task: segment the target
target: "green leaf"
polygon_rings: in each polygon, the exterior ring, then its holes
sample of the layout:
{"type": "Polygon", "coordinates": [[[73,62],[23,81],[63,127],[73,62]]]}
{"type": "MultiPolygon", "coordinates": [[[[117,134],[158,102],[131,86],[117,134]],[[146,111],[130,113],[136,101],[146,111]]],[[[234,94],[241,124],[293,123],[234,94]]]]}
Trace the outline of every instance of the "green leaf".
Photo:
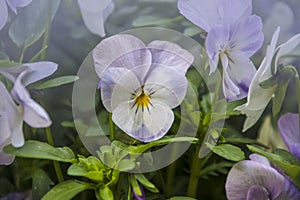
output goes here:
{"type": "Polygon", "coordinates": [[[55,87],[70,83],[74,82],[80,79],[79,78],[78,76],[63,76],[61,77],[55,78],[47,81],[35,87],[37,89],[43,89],[55,87]]]}
{"type": "Polygon", "coordinates": [[[143,174],[136,174],[134,175],[137,180],[148,190],[154,193],[159,193],[159,191],[155,186],[155,185],[148,180],[143,174]]]}
{"type": "Polygon", "coordinates": [[[50,178],[48,176],[42,169],[38,168],[36,169],[34,169],[32,176],[32,194],[33,200],[39,200],[50,190],[50,186],[54,184],[50,178]]]}
{"type": "Polygon", "coordinates": [[[245,158],[244,152],[238,147],[230,144],[222,144],[214,146],[214,145],[207,143],[206,144],[213,152],[221,157],[222,157],[229,160],[237,162],[238,161],[244,160],[245,158]]]}
{"type": "Polygon", "coordinates": [[[131,175],[130,178],[130,182],[133,190],[136,195],[141,196],[142,196],[142,192],[140,187],[137,181],[137,180],[134,175],[131,175]]]}
{"type": "Polygon", "coordinates": [[[28,158],[32,158],[43,159],[72,163],[77,161],[77,160],[72,150],[68,147],[56,148],[52,146],[47,143],[41,142],[39,141],[29,140],[25,142],[25,144],[21,147],[17,148],[10,145],[4,147],[4,152],[10,154],[21,157],[28,158]]]}
{"type": "Polygon", "coordinates": [[[165,18],[155,15],[143,15],[145,16],[141,16],[134,20],[132,24],[134,27],[151,26],[159,26],[169,24],[175,22],[176,22],[182,19],[182,16],[180,16],[173,18],[165,18]]]}
{"type": "Polygon", "coordinates": [[[34,43],[42,36],[45,31],[46,25],[50,18],[52,20],[60,4],[60,0],[43,1],[37,0],[33,0],[31,4],[23,8],[18,10],[18,14],[16,19],[12,23],[9,30],[9,35],[15,44],[20,47],[25,46],[29,46],[34,43]]]}
{"type": "Polygon", "coordinates": [[[136,166],[134,158],[133,160],[128,159],[124,159],[119,162],[118,163],[117,169],[120,171],[128,171],[134,169],[136,166]]]}
{"type": "Polygon", "coordinates": [[[199,34],[204,31],[198,27],[194,26],[191,26],[184,29],[184,35],[191,37],[199,34]]]}
{"type": "Polygon", "coordinates": [[[104,171],[106,168],[100,161],[100,160],[93,156],[87,157],[89,158],[84,158],[83,156],[79,156],[79,162],[77,163],[72,164],[68,169],[67,171],[68,175],[75,176],[80,176],[85,177],[93,181],[100,182],[102,182],[104,178],[104,171]]]}
{"type": "Polygon", "coordinates": [[[299,189],[300,187],[300,178],[299,180],[300,174],[300,162],[295,158],[288,152],[283,150],[279,150],[275,151],[275,154],[268,152],[262,150],[256,147],[251,145],[247,145],[248,149],[253,152],[261,155],[267,158],[274,163],[279,167],[291,178],[295,185],[297,185],[299,189]]]}
{"type": "Polygon", "coordinates": [[[69,180],[61,183],[52,188],[42,199],[43,200],[70,200],[74,197],[79,193],[85,190],[89,189],[93,189],[93,185],[87,183],[71,180],[69,180]]]}
{"type": "Polygon", "coordinates": [[[272,100],[272,110],[273,116],[276,116],[278,114],[281,109],[286,93],[288,85],[288,82],[283,83],[279,84],[278,85],[274,93],[274,98],[272,100]]]}
{"type": "Polygon", "coordinates": [[[100,187],[99,191],[100,197],[104,200],[113,200],[114,198],[113,194],[111,190],[108,186],[104,185],[106,186],[100,187]]]}

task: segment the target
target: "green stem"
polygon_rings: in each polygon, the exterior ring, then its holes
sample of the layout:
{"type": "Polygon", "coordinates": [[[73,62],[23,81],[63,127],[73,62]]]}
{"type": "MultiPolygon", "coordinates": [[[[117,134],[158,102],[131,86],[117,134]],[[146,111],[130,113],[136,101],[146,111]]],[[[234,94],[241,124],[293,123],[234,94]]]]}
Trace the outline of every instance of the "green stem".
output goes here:
{"type": "Polygon", "coordinates": [[[187,194],[187,196],[195,198],[197,195],[199,178],[198,174],[200,170],[201,161],[198,156],[199,151],[201,146],[199,145],[198,145],[194,154],[193,157],[191,170],[188,187],[187,194]]]}
{"type": "Polygon", "coordinates": [[[109,113],[109,120],[110,134],[110,139],[112,142],[115,138],[115,129],[114,124],[112,119],[112,115],[113,114],[109,113]]]}
{"type": "Polygon", "coordinates": [[[25,44],[22,50],[21,57],[20,55],[19,63],[22,63],[24,58],[24,55],[27,49],[30,45],[29,44],[25,44]]]}
{"type": "MultiPolygon", "coordinates": [[[[48,45],[49,39],[49,35],[51,27],[51,19],[52,15],[50,9],[48,9],[48,13],[45,24],[46,24],[45,31],[43,39],[42,47],[41,52],[40,60],[45,60],[46,56],[46,49],[48,45]]],[[[50,7],[52,7],[52,1],[49,2],[51,2],[49,6],[50,7]]]]}
{"type": "MultiPolygon", "coordinates": [[[[57,178],[59,183],[63,182],[64,180],[60,166],[59,162],[55,161],[53,161],[54,168],[56,173],[57,178]]],[[[44,130],[46,130],[46,134],[48,142],[50,145],[54,146],[54,143],[50,127],[48,127],[44,130]]]]}

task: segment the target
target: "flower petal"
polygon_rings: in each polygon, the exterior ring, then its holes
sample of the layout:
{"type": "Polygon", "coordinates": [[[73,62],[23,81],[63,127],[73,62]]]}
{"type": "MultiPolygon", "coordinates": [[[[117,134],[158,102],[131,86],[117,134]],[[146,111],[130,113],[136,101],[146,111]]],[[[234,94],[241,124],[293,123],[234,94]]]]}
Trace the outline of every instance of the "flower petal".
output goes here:
{"type": "Polygon", "coordinates": [[[151,69],[158,65],[155,64],[171,67],[172,67],[176,70],[177,70],[181,73],[185,74],[190,66],[191,66],[194,60],[194,58],[193,54],[182,48],[178,45],[174,43],[166,41],[153,41],[147,45],[147,48],[151,51],[152,57],[152,64],[151,69]]]}
{"type": "Polygon", "coordinates": [[[296,34],[298,35],[295,35],[286,42],[279,46],[278,48],[279,50],[276,56],[275,62],[276,66],[277,67],[279,59],[283,56],[291,52],[299,45],[300,41],[300,34],[296,34]]]}
{"type": "Polygon", "coordinates": [[[235,110],[240,110],[242,114],[246,114],[247,117],[244,123],[243,128],[243,132],[244,132],[250,128],[257,122],[264,111],[265,108],[260,109],[256,110],[252,110],[247,107],[246,104],[243,104],[243,105],[236,107],[235,110]]]}
{"type": "Polygon", "coordinates": [[[11,96],[2,82],[0,82],[0,95],[2,99],[0,103],[0,107],[1,115],[0,119],[1,131],[1,140],[0,144],[4,145],[3,144],[11,141],[13,146],[18,147],[22,146],[24,143],[24,138],[22,130],[23,119],[22,118],[22,114],[19,110],[12,98],[11,96]],[[4,132],[6,132],[7,131],[6,135],[4,132]],[[1,141],[4,140],[6,141],[1,141]]]}
{"type": "Polygon", "coordinates": [[[127,101],[132,93],[136,88],[131,88],[132,85],[136,85],[137,87],[140,85],[138,80],[134,73],[125,68],[121,68],[111,67],[106,70],[103,75],[101,81],[101,96],[102,102],[107,111],[112,112],[112,107],[111,109],[112,101],[112,97],[113,91],[117,83],[118,87],[121,87],[120,90],[125,92],[125,94],[123,92],[118,94],[118,100],[114,100],[116,101],[116,105],[120,103],[120,102],[127,101]],[[125,95],[125,99],[124,99],[119,101],[120,98],[123,99],[124,96],[120,94],[123,94],[125,95]],[[124,85],[121,79],[123,76],[124,81],[124,85]],[[126,88],[126,87],[127,86],[132,89],[130,89],[126,88]],[[130,80],[130,85],[127,85],[126,84],[129,83],[130,80]]]}
{"type": "Polygon", "coordinates": [[[266,157],[265,157],[254,153],[249,156],[251,160],[259,163],[263,165],[271,167],[270,162],[266,157]]]}
{"type": "Polygon", "coordinates": [[[13,161],[15,156],[13,156],[9,154],[4,153],[1,148],[0,146],[0,165],[10,165],[13,161]]]}
{"type": "Polygon", "coordinates": [[[174,120],[174,116],[172,111],[169,106],[165,105],[165,104],[155,100],[151,100],[151,105],[144,109],[140,108],[132,107],[134,102],[130,101],[119,104],[115,110],[113,110],[113,114],[112,118],[116,125],[129,135],[134,138],[143,142],[148,142],[152,141],[157,140],[164,136],[170,128],[174,120]]]}
{"type": "Polygon", "coordinates": [[[57,69],[57,64],[52,62],[42,61],[44,62],[28,63],[22,64],[21,66],[17,66],[4,68],[0,69],[0,74],[2,74],[7,78],[13,82],[15,82],[17,78],[20,74],[21,72],[26,71],[26,73],[22,79],[22,83],[26,86],[32,83],[40,80],[53,74],[57,69]]]}
{"type": "Polygon", "coordinates": [[[149,75],[146,79],[145,85],[144,86],[144,90],[151,94],[150,97],[151,99],[159,101],[164,103],[172,108],[174,108],[181,104],[185,96],[187,89],[187,81],[185,76],[181,73],[176,70],[172,67],[170,67],[158,65],[149,75]]]}
{"type": "Polygon", "coordinates": [[[273,168],[261,164],[255,161],[246,160],[235,164],[230,171],[227,177],[226,184],[225,186],[228,199],[246,199],[249,190],[253,185],[265,187],[269,193],[269,199],[276,199],[285,188],[285,178],[273,168]]]}
{"type": "Polygon", "coordinates": [[[300,147],[299,149],[300,144],[300,140],[299,121],[299,115],[297,114],[288,113],[284,115],[280,117],[280,118],[278,121],[278,128],[281,136],[285,144],[291,153],[299,160],[300,160],[300,147]]]}
{"type": "Polygon", "coordinates": [[[145,44],[138,38],[134,36],[126,34],[118,34],[103,40],[97,45],[93,51],[93,56],[95,65],[95,69],[97,74],[101,79],[104,72],[109,66],[118,67],[123,67],[129,69],[135,68],[141,66],[143,66],[145,70],[144,75],[147,72],[151,65],[151,55],[150,51],[146,48],[145,44]]]}
{"type": "Polygon", "coordinates": [[[104,10],[112,3],[112,0],[78,0],[78,4],[81,10],[83,10],[96,13],[102,12],[104,10]]]}
{"type": "MultiPolygon", "coordinates": [[[[118,105],[124,102],[127,102],[132,99],[132,98],[136,91],[140,89],[142,85],[135,73],[131,70],[126,69],[122,70],[115,70],[114,68],[110,68],[107,73],[105,72],[103,77],[104,77],[106,85],[113,90],[111,96],[106,95],[107,99],[102,99],[108,103],[106,103],[109,111],[113,111],[118,105]],[[113,82],[113,78],[107,77],[105,77],[106,75],[110,75],[113,76],[114,72],[118,78],[118,76],[119,76],[118,80],[114,83],[114,87],[112,88],[113,84],[109,85],[109,78],[111,82],[113,82]],[[108,104],[109,96],[111,99],[111,107],[109,108],[108,104]],[[117,75],[118,72],[122,72],[122,71],[126,73],[122,74],[117,75]]],[[[105,90],[104,87],[106,86],[103,86],[103,90],[105,90]]],[[[140,68],[136,69],[139,70],[140,68]]]]}
{"type": "Polygon", "coordinates": [[[262,45],[263,44],[264,36],[262,30],[262,19],[255,15],[253,15],[246,18],[235,25],[233,26],[231,36],[231,41],[235,44],[231,44],[234,45],[234,49],[241,51],[247,55],[249,57],[253,55],[262,45]]]}
{"type": "Polygon", "coordinates": [[[23,77],[26,73],[26,71],[25,71],[21,73],[17,79],[11,92],[16,101],[22,105],[24,113],[23,114],[23,118],[26,123],[35,128],[41,128],[50,126],[52,122],[51,121],[46,111],[37,103],[33,100],[31,98],[29,93],[23,85],[22,85],[21,81],[23,77]]]}
{"type": "Polygon", "coordinates": [[[178,8],[181,14],[183,15],[192,22],[207,32],[209,32],[211,28],[217,25],[228,25],[233,24],[237,21],[249,15],[252,11],[252,4],[251,0],[212,0],[208,1],[204,0],[178,0],[178,8]]]}
{"type": "MultiPolygon", "coordinates": [[[[213,28],[212,28],[208,33],[206,41],[206,48],[208,56],[210,60],[210,74],[214,72],[217,69],[219,57],[219,52],[222,51],[222,48],[229,44],[230,35],[229,34],[229,30],[227,27],[223,26],[217,26],[213,28]]],[[[223,66],[223,68],[226,68],[228,66],[223,66]]]]}
{"type": "Polygon", "coordinates": [[[269,194],[266,188],[262,187],[263,186],[254,185],[252,186],[248,189],[248,191],[246,200],[264,200],[269,199],[269,194]]]}
{"type": "Polygon", "coordinates": [[[227,81],[226,87],[222,87],[224,88],[224,94],[227,100],[231,101],[241,99],[247,96],[249,88],[251,81],[254,76],[256,72],[256,69],[254,65],[247,56],[242,52],[232,52],[230,55],[230,60],[227,69],[223,69],[224,71],[223,75],[224,74],[228,73],[228,77],[236,87],[232,87],[234,86],[228,84],[229,81],[227,81]],[[238,88],[238,92],[237,93],[236,88],[238,88]]]}
{"type": "Polygon", "coordinates": [[[0,30],[4,27],[7,21],[8,17],[8,11],[7,6],[5,2],[5,0],[0,0],[0,10],[1,8],[0,17],[0,30]]]}

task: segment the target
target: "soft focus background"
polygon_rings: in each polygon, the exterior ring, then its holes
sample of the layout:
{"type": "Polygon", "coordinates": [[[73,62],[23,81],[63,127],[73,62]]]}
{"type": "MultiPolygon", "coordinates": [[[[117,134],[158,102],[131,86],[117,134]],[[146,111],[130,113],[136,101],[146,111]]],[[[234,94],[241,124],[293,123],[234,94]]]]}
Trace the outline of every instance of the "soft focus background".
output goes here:
{"type": "MultiPolygon", "coordinates": [[[[46,60],[52,61],[59,64],[59,69],[54,75],[54,77],[64,75],[76,75],[78,69],[85,58],[89,53],[102,39],[98,36],[94,35],[87,29],[82,20],[77,1],[71,0],[62,0],[51,25],[49,42],[45,61],[46,60]]],[[[115,0],[115,8],[113,12],[109,17],[105,24],[107,37],[136,27],[151,26],[156,26],[169,28],[186,34],[192,37],[200,43],[204,43],[200,35],[201,30],[196,27],[179,15],[176,0],[115,0]]],[[[254,13],[263,17],[265,40],[263,47],[253,58],[254,63],[258,66],[265,52],[266,46],[269,42],[277,26],[281,26],[280,43],[285,41],[293,35],[300,32],[300,0],[253,0],[254,13]]],[[[69,146],[76,152],[83,155],[89,154],[81,143],[75,130],[72,126],[71,100],[72,98],[72,84],[43,91],[46,95],[40,94],[34,94],[41,96],[45,103],[45,107],[53,121],[52,131],[54,135],[54,142],[56,146],[69,146]]],[[[200,195],[201,199],[226,199],[224,186],[226,177],[225,175],[219,175],[217,176],[210,176],[206,179],[202,179],[199,184],[200,195]]],[[[22,185],[15,185],[12,180],[22,175],[15,173],[19,166],[15,163],[11,166],[0,166],[0,197],[12,191],[22,191],[28,187],[31,183],[25,181],[22,185]]],[[[184,195],[189,176],[185,165],[188,154],[177,161],[179,171],[177,171],[175,179],[176,183],[173,188],[174,195],[184,195]]],[[[0,45],[0,51],[5,52],[14,60],[18,60],[21,52],[7,34],[8,25],[0,33],[1,42],[0,45]]],[[[271,123],[275,122],[270,116],[264,121],[259,121],[255,126],[245,133],[245,136],[255,138],[261,132],[263,133],[272,131],[271,123]]],[[[296,110],[297,104],[295,85],[292,81],[289,87],[286,99],[281,113],[289,111],[296,110]]],[[[29,48],[24,57],[24,62],[28,62],[41,45],[42,39],[29,48]]],[[[228,121],[227,126],[235,127],[241,130],[244,117],[233,117],[228,121]]],[[[271,145],[282,145],[276,139],[277,144],[273,144],[268,137],[261,134],[260,140],[271,145]]],[[[46,140],[45,134],[41,130],[34,134],[35,139],[46,140]]],[[[55,177],[52,167],[44,171],[49,172],[51,178],[55,181],[55,177]]],[[[154,180],[158,188],[163,187],[161,180],[154,180]]],[[[266,116],[270,114],[270,109],[267,109],[264,114],[266,116]]],[[[299,67],[300,61],[295,60],[299,67]]],[[[300,49],[293,53],[300,53],[300,49]]],[[[26,166],[26,159],[22,161],[26,166]]],[[[63,170],[67,167],[62,164],[63,170]]],[[[10,15],[11,19],[16,15],[10,15]]]]}

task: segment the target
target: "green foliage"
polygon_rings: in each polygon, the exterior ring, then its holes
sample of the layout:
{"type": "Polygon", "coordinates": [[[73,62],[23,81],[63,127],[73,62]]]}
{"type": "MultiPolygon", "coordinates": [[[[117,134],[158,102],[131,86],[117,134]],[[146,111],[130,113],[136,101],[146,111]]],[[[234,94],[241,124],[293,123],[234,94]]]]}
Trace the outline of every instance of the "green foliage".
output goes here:
{"type": "Polygon", "coordinates": [[[67,181],[60,183],[52,188],[42,199],[43,200],[69,200],[76,196],[79,193],[85,190],[89,189],[93,189],[93,186],[90,184],[82,182],[72,180],[68,180],[70,181],[67,181]]]}
{"type": "Polygon", "coordinates": [[[203,30],[196,26],[190,26],[184,29],[184,34],[187,36],[192,37],[201,33],[202,31],[203,33],[203,30]]]}
{"type": "Polygon", "coordinates": [[[31,4],[19,11],[16,20],[12,22],[9,31],[9,35],[15,44],[19,47],[25,46],[29,46],[34,43],[42,36],[45,31],[45,24],[50,23],[54,16],[57,10],[61,0],[42,1],[38,0],[33,0],[31,4]]]}
{"type": "Polygon", "coordinates": [[[187,197],[179,196],[175,196],[177,197],[173,197],[167,200],[197,200],[195,198],[187,197]]]}
{"type": "Polygon", "coordinates": [[[300,178],[299,180],[300,174],[300,163],[293,155],[286,151],[281,149],[276,150],[274,153],[270,153],[262,150],[256,147],[251,145],[247,145],[248,149],[253,152],[261,155],[267,158],[278,166],[291,178],[295,185],[297,185],[299,189],[300,187],[300,178]]]}
{"type": "Polygon", "coordinates": [[[45,171],[39,168],[37,168],[33,170],[31,175],[32,177],[32,194],[33,200],[39,200],[50,190],[50,186],[54,184],[52,181],[45,172],[45,171]]]}
{"type": "Polygon", "coordinates": [[[63,85],[74,82],[80,79],[79,78],[78,76],[63,76],[61,77],[55,78],[48,81],[44,82],[41,84],[35,87],[37,89],[43,89],[55,87],[63,85]]]}
{"type": "Polygon", "coordinates": [[[202,177],[206,178],[207,176],[212,175],[217,176],[219,172],[220,173],[223,174],[227,174],[228,170],[227,168],[228,168],[232,167],[234,163],[230,162],[228,162],[224,161],[224,162],[215,163],[211,164],[199,171],[199,176],[202,177]]]}
{"type": "Polygon", "coordinates": [[[39,141],[29,140],[24,142],[26,143],[21,147],[17,148],[12,146],[13,145],[9,145],[4,148],[4,152],[10,154],[21,157],[27,158],[31,158],[44,159],[63,162],[72,163],[77,161],[77,160],[72,150],[68,147],[56,148],[52,146],[47,143],[41,142],[39,141]]]}
{"type": "Polygon", "coordinates": [[[113,194],[111,190],[108,186],[104,185],[106,186],[100,187],[99,192],[99,194],[102,200],[113,200],[114,198],[113,194]]]}
{"type": "Polygon", "coordinates": [[[155,186],[155,185],[148,180],[143,174],[134,174],[135,177],[138,181],[140,183],[148,190],[154,193],[158,193],[159,191],[155,186]]]}
{"type": "Polygon", "coordinates": [[[154,26],[159,26],[169,24],[177,21],[182,19],[181,15],[175,18],[165,18],[155,15],[144,15],[139,17],[132,22],[132,25],[135,27],[154,26]]]}
{"type": "Polygon", "coordinates": [[[240,161],[245,159],[245,157],[244,153],[239,147],[229,144],[223,144],[215,145],[215,146],[211,144],[207,143],[205,144],[216,154],[226,159],[233,161],[240,161]]]}

